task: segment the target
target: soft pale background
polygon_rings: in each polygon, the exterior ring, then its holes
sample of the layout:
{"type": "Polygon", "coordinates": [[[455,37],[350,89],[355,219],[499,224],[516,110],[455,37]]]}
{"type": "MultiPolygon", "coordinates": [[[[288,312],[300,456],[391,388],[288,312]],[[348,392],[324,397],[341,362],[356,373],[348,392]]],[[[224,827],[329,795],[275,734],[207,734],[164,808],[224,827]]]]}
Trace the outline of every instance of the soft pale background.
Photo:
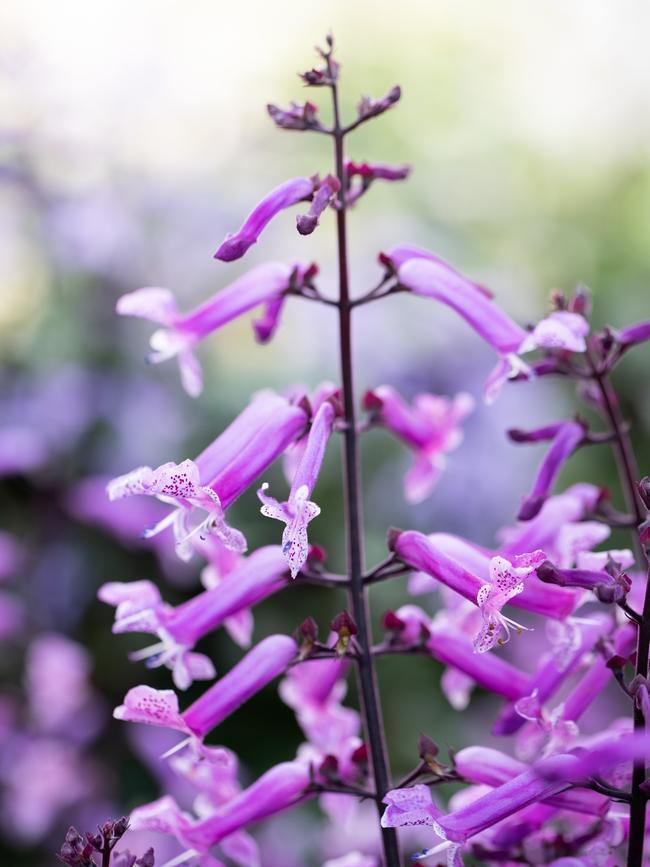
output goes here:
{"type": "MultiPolygon", "coordinates": [[[[278,218],[243,264],[219,265],[210,258],[226,231],[234,229],[260,195],[290,175],[328,171],[331,156],[325,139],[276,131],[265,116],[264,103],[326,97],[303,91],[294,72],[315,62],[311,46],[333,29],[344,66],[344,103],[349,113],[362,92],[378,96],[399,81],[404,93],[401,105],[349,140],[353,158],[411,163],[415,170],[410,183],[374,188],[352,217],[353,277],[359,291],[373,284],[376,252],[404,239],[427,245],[494,289],[499,301],[523,322],[544,314],[549,289],[585,281],[594,291],[596,323],[623,324],[648,315],[650,203],[650,62],[647,50],[650,8],[643,0],[399,2],[19,2],[0,9],[0,162],[3,180],[0,205],[0,356],[5,394],[21,396],[60,368],[90,378],[83,390],[87,416],[43,467],[8,480],[2,489],[3,523],[31,546],[34,560],[16,588],[30,601],[29,630],[59,628],[88,643],[95,660],[97,684],[115,703],[130,685],[150,676],[125,662],[127,640],[109,637],[109,614],[91,600],[101,580],[159,576],[156,565],[72,524],[34,520],[46,488],[53,512],[76,477],[193,455],[240,409],[253,389],[336,376],[332,312],[296,301],[271,347],[256,347],[246,322],[235,323],[204,346],[207,390],[197,403],[182,395],[173,363],[153,369],[142,364],[149,327],[113,317],[114,298],[139,285],[167,285],[189,306],[255,263],[271,257],[320,262],[324,290],[334,288],[332,219],[307,240],[296,236],[291,213],[278,218]],[[35,555],[53,548],[61,557],[48,567],[35,555]]],[[[369,438],[365,477],[368,490],[369,558],[380,557],[386,525],[455,529],[489,545],[496,527],[511,521],[538,454],[506,444],[502,427],[554,421],[569,399],[557,384],[539,383],[526,393],[513,386],[493,409],[479,408],[468,426],[467,439],[430,502],[413,511],[401,499],[402,450],[378,433],[369,438]]],[[[477,394],[493,355],[448,312],[401,296],[360,313],[356,328],[360,386],[396,381],[409,396],[420,388],[452,393],[462,387],[477,394]]],[[[382,671],[391,744],[398,772],[408,768],[420,728],[460,746],[480,724],[481,700],[459,721],[439,702],[435,667],[390,661],[382,671]]],[[[293,752],[300,736],[271,689],[219,733],[255,774],[293,752]],[[256,726],[260,712],[270,721],[262,743],[256,726]]],[[[101,752],[116,756],[116,772],[106,774],[106,798],[126,808],[156,792],[151,780],[130,755],[117,725],[101,743],[101,752]]],[[[261,607],[256,635],[292,627],[310,612],[324,625],[342,601],[304,592],[261,607]]],[[[342,564],[336,456],[332,454],[318,497],[325,510],[313,533],[327,545],[334,566],[342,564]]],[[[619,381],[642,446],[650,423],[645,378],[647,351],[627,360],[619,381]]],[[[276,527],[260,522],[252,493],[236,507],[236,523],[258,542],[275,540],[276,527]]],[[[604,483],[614,484],[608,460],[582,455],[562,478],[568,483],[593,470],[604,483]]],[[[48,837],[9,851],[11,864],[47,864],[48,837]]],[[[14,642],[1,670],[14,694],[20,684],[25,634],[14,642]]],[[[221,637],[212,646],[222,670],[239,654],[221,637]]],[[[375,613],[404,599],[402,591],[380,588],[375,613]]],[[[61,837],[68,815],[53,827],[52,840],[61,837]]],[[[59,402],[53,414],[71,411],[59,402]]]]}

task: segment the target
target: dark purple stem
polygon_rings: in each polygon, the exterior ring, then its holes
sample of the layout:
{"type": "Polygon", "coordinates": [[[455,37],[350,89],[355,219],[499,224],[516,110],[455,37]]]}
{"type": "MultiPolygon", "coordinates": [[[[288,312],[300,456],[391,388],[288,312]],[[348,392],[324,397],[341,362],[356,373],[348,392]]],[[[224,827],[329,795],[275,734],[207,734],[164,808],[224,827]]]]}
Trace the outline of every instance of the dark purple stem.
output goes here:
{"type": "MultiPolygon", "coordinates": [[[[628,510],[633,514],[637,527],[643,520],[643,514],[636,487],[637,471],[627,428],[620,414],[616,397],[608,380],[590,359],[594,378],[601,395],[605,414],[611,426],[621,482],[628,510]]],[[[630,811],[630,824],[627,863],[627,867],[642,867],[645,836],[646,796],[641,788],[646,778],[646,763],[642,760],[634,763],[632,781],[630,811]]],[[[636,675],[647,676],[650,653],[650,580],[647,580],[643,608],[638,628],[636,675]]],[[[639,535],[635,526],[634,531],[634,543],[639,568],[644,563],[645,557],[639,535]]],[[[645,721],[641,709],[634,704],[634,730],[645,730],[645,721]]]]}
{"type": "MultiPolygon", "coordinates": [[[[336,173],[340,186],[336,215],[339,276],[339,339],[345,425],[344,434],[344,479],[345,487],[347,546],[350,608],[358,630],[356,637],[360,652],[356,658],[362,715],[369,749],[378,809],[381,813],[381,801],[390,788],[390,774],[375,666],[372,651],[372,639],[368,604],[363,577],[363,540],[359,446],[356,423],[352,352],[351,319],[352,305],[349,288],[345,192],[346,186],[343,146],[345,133],[341,125],[337,86],[335,82],[331,85],[334,121],[333,132],[336,173]]],[[[382,828],[382,839],[386,867],[401,867],[397,835],[394,829],[382,828]]]]}

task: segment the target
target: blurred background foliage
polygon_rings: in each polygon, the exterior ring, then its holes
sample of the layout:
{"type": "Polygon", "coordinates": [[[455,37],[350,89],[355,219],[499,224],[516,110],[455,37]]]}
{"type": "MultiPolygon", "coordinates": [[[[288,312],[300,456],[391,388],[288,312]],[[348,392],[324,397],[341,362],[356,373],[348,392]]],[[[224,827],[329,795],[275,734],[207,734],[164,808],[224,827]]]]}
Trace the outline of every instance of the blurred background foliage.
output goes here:
{"type": "MultiPolygon", "coordinates": [[[[580,280],[594,291],[594,324],[623,325],[648,315],[650,216],[648,6],[639,0],[522,2],[517,0],[326,2],[105,2],[15,0],[0,11],[0,440],[2,525],[22,547],[22,560],[6,591],[23,605],[22,628],[4,641],[0,671],[11,702],[21,702],[25,650],[40,632],[64,632],[88,649],[104,725],[91,748],[99,779],[91,800],[59,810],[41,834],[24,835],[5,817],[1,860],[11,865],[45,865],[71,819],[101,820],[100,808],[122,810],[156,796],[158,781],[126,726],[109,721],[109,710],[139,681],[168,687],[168,672],[146,672],[125,658],[143,639],[110,635],[111,612],[94,600],[97,587],[106,580],[153,579],[172,603],[196,592],[198,567],[165,571],[150,551],[122,543],[70,505],[80,479],[196,455],[259,389],[336,378],[336,334],[330,309],[294,301],[272,346],[256,346],[247,321],[235,322],[200,348],[208,387],[197,402],[182,393],[174,363],[150,368],[143,363],[150,326],[113,315],[117,296],[141,285],[169,286],[189,308],[256,263],[271,258],[320,263],[320,288],[334,292],[332,217],[310,238],[297,237],[290,213],[278,218],[243,263],[217,264],[211,254],[263,193],[291,175],[326,173],[332,165],[326,139],[274,130],[264,105],[325,96],[303,91],[294,73],[315,63],[311,45],[333,29],[343,65],[343,101],[349,117],[361,93],[380,96],[397,82],[403,87],[402,104],[349,139],[351,158],[412,164],[414,173],[408,184],[375,186],[351,217],[353,283],[362,292],[379,276],[376,254],[401,240],[426,245],[493,289],[500,303],[524,324],[544,315],[550,288],[569,290],[580,280]]],[[[451,530],[489,546],[498,527],[511,522],[542,450],[510,446],[502,433],[507,426],[535,426],[573,412],[571,393],[555,381],[511,386],[491,409],[479,405],[433,497],[416,510],[403,502],[400,480],[409,457],[381,431],[368,434],[364,447],[368,561],[382,558],[387,525],[451,530]]],[[[359,392],[388,381],[410,397],[419,390],[479,393],[493,355],[447,310],[402,295],[360,311],[355,324],[359,392]]],[[[460,717],[440,698],[438,669],[432,661],[390,659],[381,662],[381,685],[395,771],[411,767],[420,730],[456,747],[469,742],[490,700],[480,695],[460,717]]],[[[217,738],[240,754],[247,779],[295,753],[301,734],[273,686],[222,725],[217,738]]],[[[256,639],[272,631],[290,631],[310,613],[323,628],[345,601],[332,592],[296,587],[256,608],[256,639]]],[[[647,350],[627,357],[616,379],[646,471],[650,420],[647,350]]],[[[312,536],[327,549],[331,569],[344,566],[339,458],[334,446],[316,493],[323,510],[312,536]]],[[[232,523],[246,532],[252,547],[278,540],[278,525],[261,519],[252,490],[232,509],[232,523]]],[[[616,489],[614,470],[606,450],[582,452],[562,475],[561,486],[586,478],[616,489]]],[[[221,632],[204,643],[222,673],[242,654],[221,632]]],[[[404,582],[373,590],[373,616],[407,601],[404,582]]],[[[313,849],[286,854],[282,865],[320,863],[313,849]]],[[[268,476],[276,491],[283,485],[279,469],[268,476]]],[[[262,833],[281,834],[283,819],[262,833]]]]}

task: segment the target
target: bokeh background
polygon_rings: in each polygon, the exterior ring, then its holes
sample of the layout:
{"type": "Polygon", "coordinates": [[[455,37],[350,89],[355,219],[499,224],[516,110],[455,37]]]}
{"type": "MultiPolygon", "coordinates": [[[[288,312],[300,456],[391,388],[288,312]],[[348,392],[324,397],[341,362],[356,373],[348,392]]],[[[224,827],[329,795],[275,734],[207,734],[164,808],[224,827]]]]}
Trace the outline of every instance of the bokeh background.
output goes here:
{"type": "MultiPolygon", "coordinates": [[[[0,478],[2,586],[0,739],[0,860],[15,867],[47,866],[70,821],[91,826],[156,796],[165,782],[157,761],[161,740],[110,719],[111,708],[139,681],[168,687],[168,672],[147,672],[125,658],[143,639],[110,635],[111,612],[94,598],[103,581],[150,578],[173,603],[197,591],[199,563],[188,568],[141,545],[132,529],[114,526],[97,505],[104,477],[197,454],[245,404],[253,390],[336,378],[336,330],[331,310],[295,300],[271,346],[255,345],[248,320],[235,322],[199,349],[206,371],[206,392],[196,401],[182,393],[175,365],[144,366],[149,325],[114,316],[117,296],[142,285],[168,286],[189,308],[250,267],[269,258],[319,262],[323,290],[334,291],[333,222],[330,215],[309,239],[296,235],[291,213],[278,217],[243,263],[217,264],[211,254],[263,193],[289,176],[329,171],[332,159],[325,138],[277,131],[266,116],[265,103],[325,97],[303,92],[295,73],[314,64],[313,45],[332,29],[343,66],[343,102],[349,117],[361,93],[380,96],[396,83],[403,85],[402,104],[349,139],[351,158],[413,164],[413,177],[406,185],[376,185],[351,216],[352,270],[356,291],[371,287],[379,274],[375,255],[400,240],[423,244],[493,289],[500,303],[524,324],[546,313],[550,288],[569,290],[581,280],[594,291],[594,323],[620,325],[648,316],[650,204],[649,6],[641,0],[492,0],[269,2],[78,0],[9,0],[0,11],[0,478]]],[[[541,452],[508,444],[503,429],[551,422],[572,411],[572,394],[555,381],[509,387],[494,407],[477,406],[460,447],[431,499],[416,509],[404,504],[400,482],[410,457],[382,431],[368,434],[364,449],[368,561],[382,558],[386,526],[451,530],[490,546],[499,527],[511,523],[541,452]]],[[[494,357],[462,323],[440,307],[400,296],[360,311],[354,327],[359,390],[390,381],[410,396],[422,390],[452,395],[462,388],[478,396],[494,357]]],[[[432,661],[383,660],[380,673],[393,765],[398,774],[412,767],[420,730],[456,748],[470,742],[491,705],[481,695],[459,716],[440,698],[438,668],[432,661]]],[[[245,780],[292,756],[302,736],[272,686],[221,727],[218,740],[240,753],[245,780]]],[[[312,865],[345,850],[347,831],[326,829],[314,808],[306,808],[259,829],[269,865],[312,865]]],[[[255,637],[292,629],[310,613],[324,628],[345,600],[313,588],[296,588],[257,607],[255,637]]],[[[326,548],[333,570],[344,564],[339,457],[334,445],[316,494],[323,509],[311,536],[326,548]]],[[[647,350],[627,358],[616,379],[643,464],[650,421],[647,350]]],[[[260,518],[253,490],[232,508],[231,522],[245,531],[252,546],[277,541],[278,525],[260,518]]],[[[561,486],[584,478],[617,488],[608,452],[581,453],[562,475],[561,486]]],[[[407,601],[404,582],[374,590],[373,616],[407,601]]],[[[242,652],[220,633],[204,646],[224,672],[242,652]]],[[[279,470],[268,475],[277,491],[283,483],[279,470]]]]}

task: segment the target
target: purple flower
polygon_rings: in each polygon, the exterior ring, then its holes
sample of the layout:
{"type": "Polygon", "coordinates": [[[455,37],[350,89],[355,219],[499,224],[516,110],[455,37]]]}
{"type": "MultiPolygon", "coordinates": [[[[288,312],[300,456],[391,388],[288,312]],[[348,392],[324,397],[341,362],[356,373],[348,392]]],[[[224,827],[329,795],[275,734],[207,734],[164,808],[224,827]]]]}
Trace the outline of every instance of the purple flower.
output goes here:
{"type": "MultiPolygon", "coordinates": [[[[568,720],[578,720],[592,703],[612,680],[612,670],[607,666],[607,661],[603,655],[599,654],[587,669],[580,679],[573,687],[563,702],[562,717],[568,720]]],[[[624,659],[628,658],[634,650],[636,643],[636,627],[628,623],[618,628],[612,637],[613,641],[614,653],[624,659]]]]}
{"type": "Polygon", "coordinates": [[[319,185],[315,191],[308,213],[297,217],[297,229],[300,235],[308,235],[312,233],[318,225],[320,216],[330,204],[340,189],[340,183],[337,178],[331,175],[327,175],[319,185]]]}
{"type": "Polygon", "coordinates": [[[521,631],[521,626],[501,613],[502,606],[524,592],[524,582],[547,557],[542,550],[513,556],[509,559],[498,555],[489,559],[489,577],[487,582],[447,555],[435,541],[415,531],[400,532],[393,544],[395,553],[407,564],[430,575],[478,606],[483,618],[483,625],[475,640],[476,652],[481,653],[508,640],[510,625],[521,631]],[[505,641],[501,637],[502,629],[506,634],[505,641]]]}
{"type": "Polygon", "coordinates": [[[435,299],[451,307],[487,342],[494,347],[500,357],[498,364],[486,381],[485,401],[492,402],[505,381],[521,373],[531,376],[530,369],[518,356],[538,348],[571,352],[585,352],[586,346],[584,338],[588,331],[588,324],[581,315],[564,311],[554,312],[544,319],[530,332],[525,331],[494,303],[484,289],[465,277],[444,261],[425,251],[408,247],[396,247],[385,258],[397,273],[400,284],[416,294],[435,299]]]}
{"type": "Polygon", "coordinates": [[[585,432],[584,424],[574,421],[567,421],[558,426],[557,430],[554,434],[551,445],[546,454],[535,479],[532,490],[525,498],[518,515],[518,519],[524,521],[534,518],[540,511],[551,490],[554,483],[564,463],[568,458],[584,440],[585,432]]]}
{"type": "Polygon", "coordinates": [[[398,247],[387,255],[397,265],[396,269],[400,283],[416,294],[432,298],[450,306],[476,330],[478,334],[504,356],[518,352],[528,333],[518,325],[503,311],[474,283],[441,259],[420,252],[413,254],[398,247]]]}
{"type": "Polygon", "coordinates": [[[202,654],[193,653],[192,648],[203,637],[221,625],[235,629],[235,639],[245,645],[251,643],[247,628],[244,633],[229,621],[246,611],[250,607],[283,587],[286,583],[286,564],[279,546],[268,546],[259,549],[236,565],[221,581],[217,580],[214,586],[175,608],[164,603],[156,586],[147,581],[125,583],[109,582],[100,588],[98,595],[103,602],[117,607],[113,633],[145,632],[157,635],[161,642],[131,655],[131,659],[146,659],[148,667],[166,666],[172,670],[175,685],[184,691],[195,679],[211,679],[215,674],[213,663],[202,654]]]}
{"type": "Polygon", "coordinates": [[[601,522],[583,520],[595,510],[602,492],[593,485],[582,483],[571,486],[561,494],[550,497],[545,501],[539,514],[531,520],[515,527],[502,529],[498,535],[501,543],[501,552],[507,556],[511,553],[521,553],[536,547],[545,550],[550,560],[560,567],[572,567],[581,553],[589,550],[609,537],[611,531],[607,525],[601,522]]]}
{"type": "Polygon", "coordinates": [[[144,318],[164,326],[152,335],[150,343],[152,351],[148,360],[155,364],[178,356],[183,386],[190,395],[196,396],[202,392],[203,380],[200,365],[194,354],[194,347],[207,336],[242,314],[266,302],[278,304],[289,287],[295,269],[278,262],[269,262],[255,267],[189,313],[180,315],[173,294],[167,289],[149,287],[140,289],[122,296],[117,303],[117,314],[144,318]]]}
{"type": "Polygon", "coordinates": [[[207,513],[207,517],[194,529],[201,533],[215,532],[225,545],[236,550],[245,551],[246,545],[244,536],[225,522],[221,500],[218,495],[209,485],[201,483],[199,468],[192,460],[186,460],[179,464],[168,462],[155,469],[145,466],[112,480],[107,487],[109,498],[113,500],[135,495],[155,496],[164,502],[184,504],[164,520],[164,526],[157,525],[153,531],[147,531],[147,535],[151,535],[169,525],[173,520],[175,524],[175,536],[179,544],[185,543],[190,534],[185,527],[178,526],[177,522],[183,515],[183,510],[189,508],[207,513]]]}
{"type": "Polygon", "coordinates": [[[214,255],[214,258],[228,262],[241,258],[252,245],[256,243],[260,235],[269,222],[281,211],[311,197],[316,185],[313,178],[302,177],[289,180],[274,189],[255,207],[237,233],[227,236],[214,255]]]}
{"type": "Polygon", "coordinates": [[[463,435],[460,424],[474,409],[474,400],[468,393],[459,393],[453,399],[431,394],[418,394],[410,407],[391,386],[380,386],[364,395],[364,404],[371,412],[375,413],[380,423],[411,447],[415,453],[415,463],[405,478],[404,492],[408,502],[417,503],[429,496],[446,464],[446,454],[456,449],[462,441],[463,435]]]}
{"type": "Polygon", "coordinates": [[[153,803],[137,809],[130,814],[133,829],[150,829],[174,835],[185,846],[190,847],[182,860],[189,860],[200,853],[206,853],[211,847],[220,843],[244,827],[290,808],[311,795],[308,791],[311,780],[310,768],[304,762],[294,761],[279,764],[269,770],[250,786],[219,807],[218,811],[198,821],[181,811],[173,798],[166,796],[153,803]]]}
{"type": "Polygon", "coordinates": [[[285,671],[297,653],[297,645],[293,639],[284,635],[272,635],[263,640],[245,655],[243,659],[209,689],[182,714],[190,729],[201,736],[208,733],[235,710],[277,676],[285,671]]]}
{"type": "MultiPolygon", "coordinates": [[[[454,766],[461,777],[471,783],[497,787],[519,775],[528,769],[525,763],[495,749],[479,746],[470,746],[454,754],[454,766]]],[[[595,792],[579,789],[571,789],[551,796],[545,802],[560,809],[603,817],[607,811],[610,803],[608,798],[595,792]]]]}
{"type": "Polygon", "coordinates": [[[177,552],[182,559],[190,559],[193,550],[187,541],[194,535],[202,536],[214,533],[226,547],[241,551],[245,550],[246,542],[243,534],[227,525],[223,511],[302,433],[307,422],[307,414],[303,409],[272,393],[262,392],[256,396],[238,418],[193,461],[187,460],[178,465],[170,462],[155,469],[141,467],[110,482],[107,488],[109,499],[113,500],[139,494],[153,496],[177,507],[145,534],[150,537],[172,525],[177,543],[177,552]],[[192,527],[187,524],[193,510],[208,514],[192,527]]]}
{"type": "Polygon", "coordinates": [[[181,714],[176,694],[171,690],[156,690],[146,686],[138,686],[128,691],[123,704],[115,709],[114,716],[118,719],[167,727],[202,738],[269,682],[284,671],[295,656],[297,647],[293,639],[283,635],[272,635],[263,640],[236,665],[181,714]]]}
{"type": "Polygon", "coordinates": [[[266,494],[268,486],[266,482],[258,492],[258,496],[262,502],[261,513],[267,517],[282,521],[286,524],[282,538],[282,549],[290,568],[292,579],[296,577],[306,560],[309,548],[307,532],[308,523],[320,514],[320,507],[309,499],[315,486],[332,430],[336,412],[330,402],[324,402],[317,411],[308,434],[292,483],[288,501],[281,503],[266,494]]]}
{"type": "MultiPolygon", "coordinates": [[[[531,805],[547,799],[557,794],[567,787],[567,781],[542,777],[537,770],[528,769],[520,774],[471,803],[445,815],[439,816],[435,821],[435,830],[446,842],[423,853],[420,857],[427,857],[438,852],[463,844],[471,837],[531,805]]],[[[548,769],[549,774],[556,771],[561,774],[568,768],[574,766],[575,760],[569,756],[557,756],[543,760],[544,768],[548,769]]]]}
{"type": "MultiPolygon", "coordinates": [[[[549,561],[545,561],[538,569],[538,577],[543,581],[565,587],[574,587],[592,590],[600,601],[604,602],[617,603],[624,600],[632,585],[631,580],[623,573],[613,575],[603,569],[594,570],[590,569],[560,569],[556,567],[549,561]]],[[[606,555],[610,552],[598,552],[606,555]]]]}
{"type": "MultiPolygon", "coordinates": [[[[573,612],[580,600],[581,593],[557,587],[551,587],[540,582],[535,573],[531,573],[526,581],[523,591],[510,600],[514,606],[553,618],[564,618],[573,612]]],[[[495,552],[481,548],[459,537],[445,533],[435,533],[428,536],[429,542],[440,552],[450,557],[485,583],[489,578],[490,560],[495,556],[504,556],[509,560],[513,559],[514,552],[506,549],[495,552]]],[[[409,591],[414,594],[428,592],[431,582],[426,571],[412,576],[409,585],[409,591]]]]}

